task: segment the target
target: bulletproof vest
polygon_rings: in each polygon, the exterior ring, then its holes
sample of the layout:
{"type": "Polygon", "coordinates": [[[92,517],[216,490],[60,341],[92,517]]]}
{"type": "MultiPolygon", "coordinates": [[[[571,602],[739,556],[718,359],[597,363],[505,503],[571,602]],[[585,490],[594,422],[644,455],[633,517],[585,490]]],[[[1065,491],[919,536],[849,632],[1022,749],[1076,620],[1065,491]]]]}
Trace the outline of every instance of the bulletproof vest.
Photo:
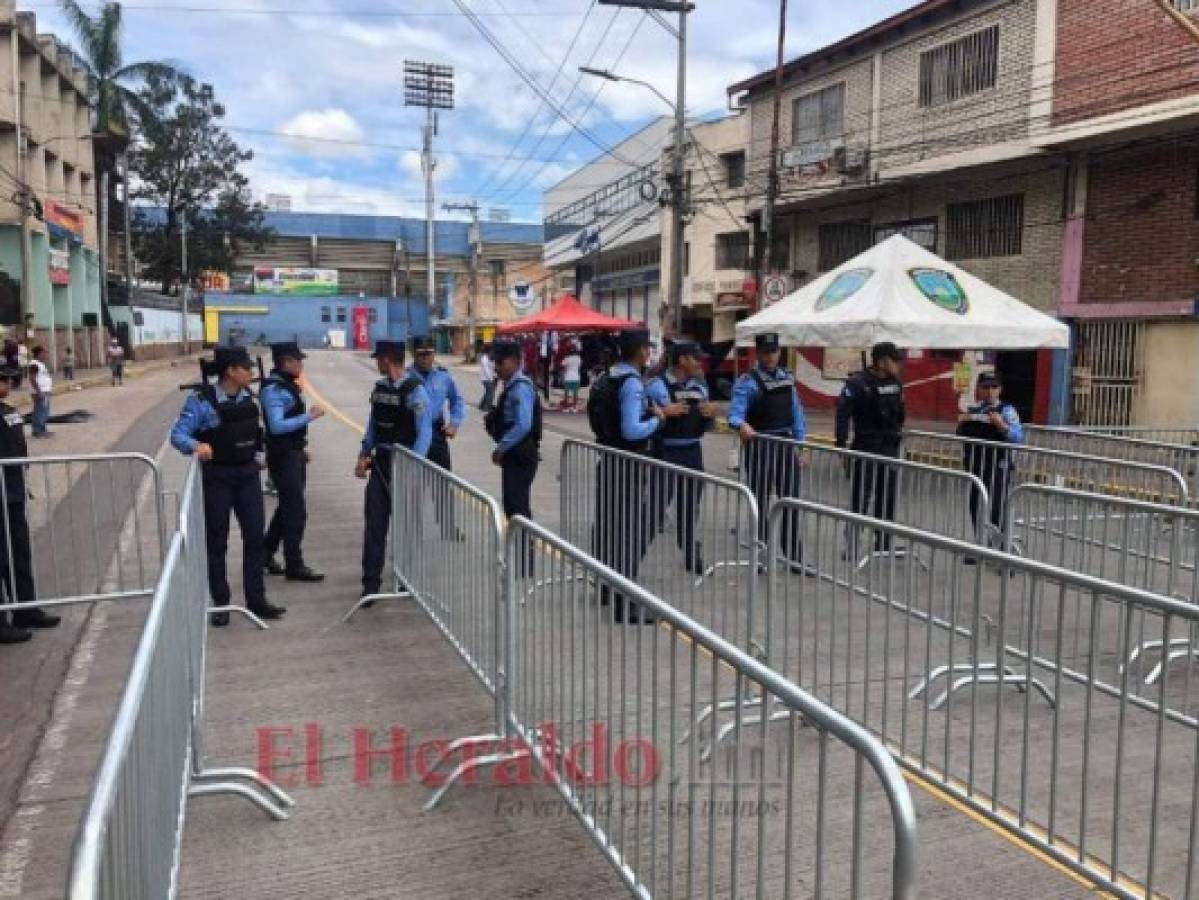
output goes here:
{"type": "Polygon", "coordinates": [[[218,398],[218,392],[211,384],[201,392],[201,396],[217,411],[219,422],[217,428],[198,433],[197,438],[212,448],[212,464],[234,466],[252,463],[260,445],[261,436],[260,415],[257,403],[252,399],[242,402],[222,396],[218,398]]]}
{"type": "Polygon", "coordinates": [[[525,376],[519,375],[508,382],[500,396],[498,403],[485,417],[485,426],[492,438],[498,442],[516,422],[505,419],[506,401],[509,392],[516,383],[521,382],[527,383],[532,391],[534,405],[532,426],[525,438],[508,451],[506,457],[519,462],[536,462],[539,458],[538,453],[543,433],[541,404],[532,381],[525,376]]]}
{"type": "MultiPolygon", "coordinates": [[[[629,379],[641,377],[635,373],[629,371],[615,376],[608,372],[592,391],[588,410],[597,441],[600,445],[637,453],[645,453],[649,446],[649,440],[631,441],[624,439],[621,422],[622,416],[621,393],[624,385],[629,379]],[[596,401],[597,408],[592,416],[592,400],[596,401]]],[[[642,421],[647,420],[648,414],[643,408],[642,413],[642,421]]]]}
{"type": "MultiPolygon", "coordinates": [[[[0,458],[7,459],[28,458],[28,451],[24,429],[24,416],[9,404],[0,402],[0,458]]],[[[25,502],[26,496],[24,477],[24,466],[12,465],[3,467],[4,493],[4,502],[11,503],[25,502]]]]}
{"type": "Polygon", "coordinates": [[[1001,412],[1002,407],[997,406],[993,407],[986,404],[981,404],[970,407],[967,414],[968,418],[959,424],[957,432],[960,436],[995,442],[1001,442],[1007,440],[1004,432],[990,421],[990,412],[1001,412]]]}
{"type": "Polygon", "coordinates": [[[371,396],[372,413],[375,429],[376,448],[386,451],[390,445],[400,445],[411,449],[416,443],[418,428],[416,414],[407,407],[409,396],[422,383],[418,377],[411,374],[396,388],[386,378],[377,382],[371,396]]]}
{"type": "MultiPolygon", "coordinates": [[[[284,389],[290,396],[292,401],[286,413],[287,418],[303,415],[306,411],[306,404],[294,377],[282,372],[274,372],[263,382],[263,390],[268,385],[276,385],[284,389]]],[[[306,447],[308,429],[307,425],[288,433],[276,436],[271,434],[268,419],[266,433],[266,446],[269,451],[277,451],[289,449],[302,449],[306,447]]]]}
{"type": "Polygon", "coordinates": [[[899,444],[904,416],[902,385],[896,378],[880,378],[870,372],[863,372],[853,376],[860,390],[860,395],[853,408],[854,448],[871,450],[894,449],[899,444]]]}
{"type": "MultiPolygon", "coordinates": [[[[662,375],[662,380],[672,403],[685,403],[688,407],[687,415],[666,419],[655,436],[661,440],[694,440],[702,438],[706,424],[699,406],[707,400],[706,394],[698,387],[691,387],[662,375]]],[[[788,423],[790,412],[790,406],[788,406],[788,423]]]]}
{"type": "MultiPolygon", "coordinates": [[[[958,425],[957,432],[959,436],[1007,445],[1004,432],[989,421],[990,411],[1000,412],[1003,407],[980,404],[969,408],[967,419],[958,425]]],[[[963,461],[967,470],[983,476],[993,467],[1009,468],[1012,462],[1011,455],[1006,447],[996,447],[967,443],[963,447],[963,461]]]]}
{"type": "Polygon", "coordinates": [[[777,369],[773,374],[768,374],[756,366],[750,374],[759,387],[759,395],[747,411],[746,422],[757,432],[768,434],[791,434],[793,421],[793,404],[795,385],[794,376],[784,368],[777,369]]]}

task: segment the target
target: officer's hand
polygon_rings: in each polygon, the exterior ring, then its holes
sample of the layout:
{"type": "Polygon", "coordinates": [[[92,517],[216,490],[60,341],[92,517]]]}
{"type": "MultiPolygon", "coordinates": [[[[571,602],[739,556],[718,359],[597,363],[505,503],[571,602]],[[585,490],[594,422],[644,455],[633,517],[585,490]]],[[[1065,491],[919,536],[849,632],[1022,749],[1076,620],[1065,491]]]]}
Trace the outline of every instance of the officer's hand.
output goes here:
{"type": "Polygon", "coordinates": [[[323,417],[327,413],[322,406],[315,405],[309,409],[310,418],[314,421],[323,417]]]}
{"type": "Polygon", "coordinates": [[[366,478],[371,467],[372,462],[370,456],[360,456],[357,461],[354,471],[355,477],[362,479],[366,478]]]}
{"type": "Polygon", "coordinates": [[[666,417],[665,411],[661,407],[651,404],[649,407],[649,411],[654,417],[660,421],[664,421],[666,417]]]}
{"type": "Polygon", "coordinates": [[[967,422],[970,418],[970,413],[960,413],[958,419],[958,423],[963,423],[967,422]]]}
{"type": "Polygon", "coordinates": [[[453,439],[456,435],[458,431],[458,427],[448,423],[443,425],[442,431],[446,438],[453,439]]]}
{"type": "Polygon", "coordinates": [[[741,440],[746,443],[750,442],[756,435],[755,430],[747,423],[743,423],[738,430],[738,433],[741,440]]]}
{"type": "Polygon", "coordinates": [[[206,462],[211,460],[213,456],[211,445],[202,442],[197,444],[194,451],[194,455],[202,462],[206,462]]]}
{"type": "Polygon", "coordinates": [[[716,414],[717,410],[715,404],[710,402],[707,402],[700,404],[699,409],[702,416],[706,418],[713,418],[716,414]]]}
{"type": "Polygon", "coordinates": [[[991,412],[989,418],[992,425],[1002,430],[1007,430],[1007,423],[1003,416],[997,412],[991,412]]]}
{"type": "Polygon", "coordinates": [[[687,414],[688,410],[687,404],[680,402],[676,402],[666,406],[663,411],[665,416],[669,418],[682,416],[687,414]]]}

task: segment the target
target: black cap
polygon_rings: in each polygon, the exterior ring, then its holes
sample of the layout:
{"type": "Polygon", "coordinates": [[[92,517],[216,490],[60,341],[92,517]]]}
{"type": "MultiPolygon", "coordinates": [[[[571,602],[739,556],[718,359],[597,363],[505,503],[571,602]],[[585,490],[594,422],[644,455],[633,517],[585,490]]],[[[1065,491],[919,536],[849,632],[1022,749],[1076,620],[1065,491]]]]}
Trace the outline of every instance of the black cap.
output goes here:
{"type": "Polygon", "coordinates": [[[435,351],[435,344],[432,336],[424,335],[426,336],[415,336],[411,338],[411,348],[414,353],[426,351],[435,351]]]}
{"type": "Polygon", "coordinates": [[[651,342],[649,329],[639,328],[634,328],[621,331],[618,338],[618,342],[621,352],[627,354],[635,351],[640,348],[650,346],[651,342]]]}
{"type": "Polygon", "coordinates": [[[229,368],[234,366],[253,367],[253,363],[247,350],[243,347],[217,347],[214,352],[214,357],[212,367],[217,374],[222,374],[229,368]]]}
{"type": "Polygon", "coordinates": [[[671,343],[669,347],[669,357],[673,363],[677,363],[681,357],[688,356],[701,360],[707,357],[698,343],[684,340],[671,343]]]}
{"type": "Polygon", "coordinates": [[[762,333],[755,336],[755,347],[757,351],[774,351],[780,349],[779,335],[776,333],[762,333]]]}
{"type": "Polygon", "coordinates": [[[405,347],[404,342],[391,340],[378,340],[371,358],[388,357],[402,361],[405,355],[405,347]]]}
{"type": "Polygon", "coordinates": [[[296,342],[279,342],[270,345],[273,358],[276,363],[282,359],[287,358],[302,360],[308,357],[302,352],[296,342]]]}
{"type": "Polygon", "coordinates": [[[876,364],[885,359],[890,359],[898,362],[902,361],[903,357],[901,352],[893,342],[881,342],[873,346],[871,352],[872,363],[876,364]]]}
{"type": "Polygon", "coordinates": [[[1001,380],[995,372],[988,372],[980,375],[978,382],[979,387],[1000,387],[1002,384],[1001,380]]]}
{"type": "Polygon", "coordinates": [[[516,358],[518,359],[522,357],[522,348],[519,342],[507,340],[495,340],[491,346],[491,356],[494,361],[498,361],[508,358],[516,358]]]}

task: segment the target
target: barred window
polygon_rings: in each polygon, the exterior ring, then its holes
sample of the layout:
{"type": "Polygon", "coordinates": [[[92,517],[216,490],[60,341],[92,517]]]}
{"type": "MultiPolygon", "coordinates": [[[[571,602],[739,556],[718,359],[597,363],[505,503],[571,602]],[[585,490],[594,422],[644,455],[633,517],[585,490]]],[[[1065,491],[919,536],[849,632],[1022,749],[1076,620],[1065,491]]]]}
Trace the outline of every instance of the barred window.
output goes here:
{"type": "Polygon", "coordinates": [[[840,83],[800,97],[793,102],[793,144],[797,146],[840,137],[844,132],[844,113],[845,83],[840,83]]]}
{"type": "Polygon", "coordinates": [[[717,234],[716,239],[715,266],[717,270],[732,269],[744,270],[749,268],[750,256],[750,237],[747,231],[731,233],[717,234]]]}
{"type": "Polygon", "coordinates": [[[975,201],[948,205],[946,227],[946,258],[954,260],[1020,255],[1022,251],[1022,239],[1024,219],[1024,197],[1021,193],[975,201]]]}
{"type": "Polygon", "coordinates": [[[896,234],[901,234],[921,247],[936,254],[937,248],[938,224],[937,218],[927,218],[877,225],[874,229],[874,243],[879,243],[896,234]]]}
{"type": "Polygon", "coordinates": [[[872,229],[870,219],[860,219],[841,222],[821,224],[818,229],[818,270],[823,272],[831,270],[868,249],[872,246],[872,229]]]}
{"type": "Polygon", "coordinates": [[[923,107],[932,107],[948,103],[994,87],[996,83],[999,40],[999,29],[996,25],[924,52],[920,55],[919,76],[919,104],[923,107]]]}
{"type": "Polygon", "coordinates": [[[1199,0],[1172,0],[1174,6],[1180,11],[1186,12],[1194,10],[1199,10],[1199,0]]]}
{"type": "Polygon", "coordinates": [[[726,175],[726,186],[730,189],[736,189],[744,186],[746,177],[746,156],[744,151],[722,154],[720,158],[724,167],[726,175]]]}

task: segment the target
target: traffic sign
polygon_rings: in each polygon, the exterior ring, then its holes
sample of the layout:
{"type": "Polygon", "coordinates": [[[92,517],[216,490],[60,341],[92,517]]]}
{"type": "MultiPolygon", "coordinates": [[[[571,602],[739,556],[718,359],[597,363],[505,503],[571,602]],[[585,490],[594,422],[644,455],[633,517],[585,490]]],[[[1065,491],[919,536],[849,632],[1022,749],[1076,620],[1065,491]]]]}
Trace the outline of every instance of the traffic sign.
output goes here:
{"type": "Polygon", "coordinates": [[[787,294],[789,290],[789,285],[787,275],[768,275],[764,280],[764,287],[763,296],[766,306],[771,305],[783,299],[787,294]]]}

